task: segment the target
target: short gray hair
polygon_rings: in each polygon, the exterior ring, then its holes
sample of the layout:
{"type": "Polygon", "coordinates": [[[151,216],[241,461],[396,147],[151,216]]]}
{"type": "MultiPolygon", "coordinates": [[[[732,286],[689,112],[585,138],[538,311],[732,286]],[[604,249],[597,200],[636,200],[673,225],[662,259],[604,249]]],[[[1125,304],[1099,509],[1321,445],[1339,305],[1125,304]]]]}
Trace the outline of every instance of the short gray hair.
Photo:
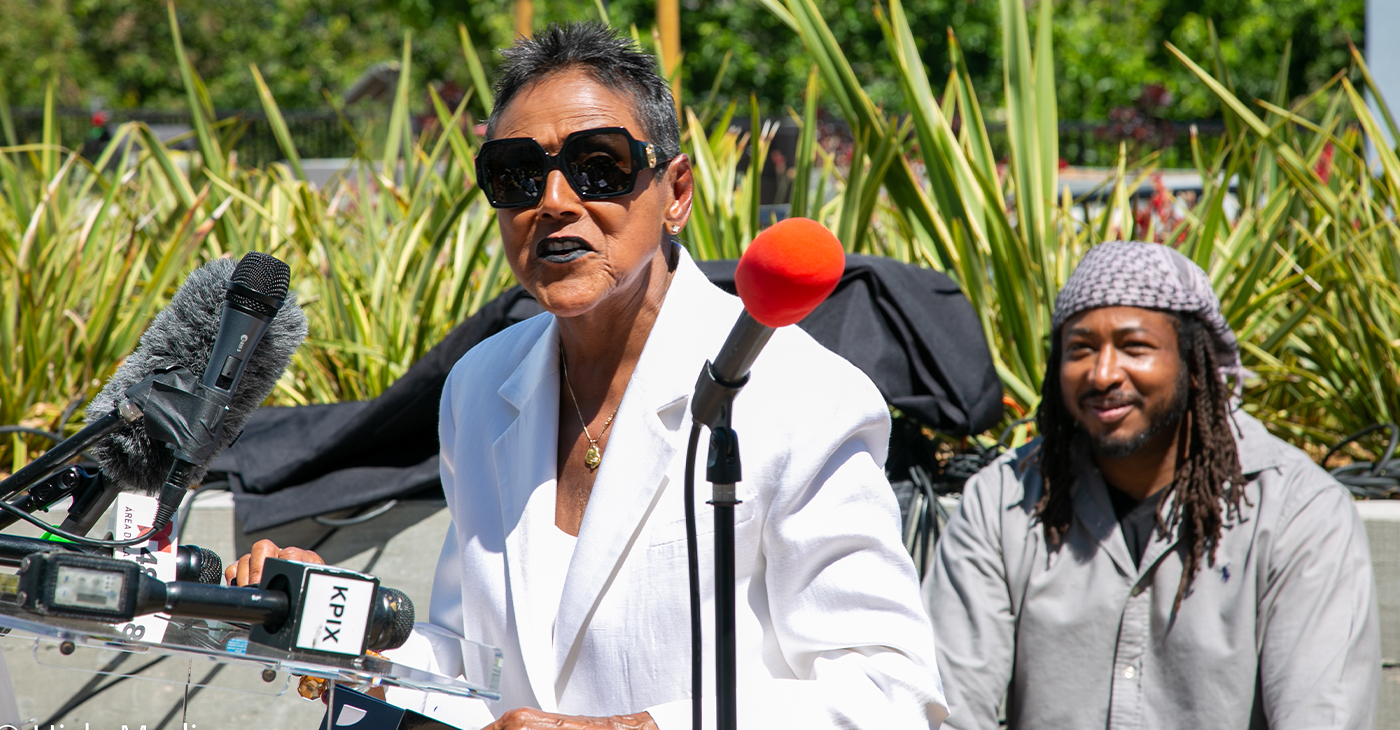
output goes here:
{"type": "Polygon", "coordinates": [[[633,100],[635,114],[646,141],[656,145],[663,159],[669,160],[680,154],[680,133],[673,96],[659,71],[655,57],[640,50],[630,38],[599,22],[581,22],[562,25],[553,23],[534,37],[518,39],[513,46],[502,51],[504,63],[498,72],[495,87],[495,104],[487,125],[487,138],[494,138],[499,119],[514,97],[523,90],[553,74],[573,69],[582,70],[602,86],[625,94],[633,100]]]}

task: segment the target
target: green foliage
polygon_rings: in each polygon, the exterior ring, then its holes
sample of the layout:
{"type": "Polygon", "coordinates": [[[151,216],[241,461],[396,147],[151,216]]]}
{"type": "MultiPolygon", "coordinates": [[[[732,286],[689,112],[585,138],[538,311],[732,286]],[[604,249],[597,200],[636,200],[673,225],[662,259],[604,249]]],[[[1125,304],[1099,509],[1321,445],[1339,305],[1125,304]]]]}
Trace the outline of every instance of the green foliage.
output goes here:
{"type": "MultiPolygon", "coordinates": [[[[1232,91],[1221,46],[1210,48],[1214,76],[1172,46],[1168,48],[1199,89],[1226,110],[1231,133],[1217,149],[1194,145],[1196,166],[1206,188],[1194,205],[1168,198],[1157,202],[1188,209],[1182,220],[1148,220],[1144,227],[1126,193],[1152,172],[1151,161],[1131,161],[1122,150],[1109,203],[1087,221],[1078,216],[1078,202],[1057,193],[1055,84],[1048,5],[1040,5],[1035,44],[1022,2],[1002,1],[1004,93],[1010,151],[1005,174],[993,159],[980,104],[954,42],[951,61],[957,71],[937,96],[901,2],[890,0],[889,14],[879,16],[899,71],[916,143],[901,148],[912,159],[895,161],[883,175],[887,197],[878,202],[865,248],[941,268],[960,283],[981,319],[1013,414],[1025,414],[1037,405],[1049,340],[1048,328],[1054,296],[1088,247],[1107,240],[1140,236],[1170,242],[1207,269],[1242,345],[1245,364],[1262,376],[1246,390],[1245,407],[1300,443],[1326,443],[1364,426],[1400,418],[1400,268],[1400,232],[1392,212],[1400,207],[1400,158],[1381,144],[1382,176],[1374,180],[1364,161],[1364,139],[1377,139],[1391,121],[1372,118],[1355,86],[1343,74],[1287,109],[1289,67],[1282,64],[1268,103],[1248,104],[1232,91]],[[1240,208],[1233,218],[1226,217],[1227,179],[1237,180],[1240,208]]],[[[771,11],[797,29],[818,68],[824,86],[862,144],[857,147],[844,197],[852,196],[857,169],[884,165],[881,151],[889,144],[903,145],[910,135],[877,112],[812,0],[764,0],[771,11]]],[[[1359,54],[1351,59],[1354,71],[1372,87],[1359,54]]]]}
{"type": "MultiPolygon", "coordinates": [[[[1213,20],[1239,92],[1247,98],[1268,96],[1287,42],[1293,40],[1288,79],[1296,93],[1315,89],[1348,62],[1347,38],[1361,46],[1365,0],[1060,0],[1055,3],[1054,37],[1057,49],[1057,100],[1064,119],[1106,119],[1110,109],[1131,105],[1147,84],[1164,84],[1178,99],[1161,113],[1171,119],[1216,117],[1219,107],[1167,53],[1162,43],[1171,41],[1194,57],[1202,57],[1210,44],[1206,21],[1213,20]]],[[[395,59],[403,32],[413,30],[416,89],[428,80],[450,80],[465,88],[473,85],[462,68],[456,26],[462,23],[478,49],[488,75],[497,60],[488,50],[507,46],[513,38],[512,0],[253,0],[241,3],[181,3],[179,15],[190,57],[218,109],[259,109],[260,101],[245,68],[257,62],[284,108],[324,108],[323,91],[341,95],[370,65],[395,59]]],[[[40,106],[48,79],[57,73],[59,105],[80,106],[99,96],[115,107],[179,107],[184,94],[161,3],[145,0],[0,0],[0,78],[6,79],[11,104],[40,106]]],[[[799,40],[781,20],[751,0],[685,0],[681,5],[682,85],[696,100],[715,88],[721,101],[735,100],[745,115],[751,94],[767,115],[778,115],[802,96],[811,62],[799,40]]],[[[947,29],[955,30],[976,93],[985,100],[998,97],[1002,62],[998,3],[987,0],[909,0],[904,10],[923,62],[937,80],[951,72],[947,29]]],[[[895,68],[876,17],[877,0],[817,0],[816,9],[840,43],[847,62],[877,107],[906,111],[895,68]]],[[[612,0],[605,4],[612,24],[648,35],[655,22],[655,0],[612,0]]],[[[535,0],[535,24],[597,18],[595,2],[535,0]]],[[[417,112],[430,110],[425,96],[412,99],[417,112]]]]}
{"type": "Polygon", "coordinates": [[[1066,119],[1105,119],[1112,108],[1131,106],[1145,85],[1162,84],[1176,96],[1174,104],[1162,111],[1164,116],[1177,119],[1198,119],[1218,117],[1220,105],[1166,49],[1163,43],[1172,42],[1193,58],[1204,58],[1211,49],[1209,23],[1215,23],[1221,57],[1230,70],[1238,93],[1245,98],[1270,98],[1289,43],[1293,46],[1287,69],[1288,88],[1299,94],[1319,88],[1338,70],[1350,63],[1349,41],[1362,47],[1365,0],[1164,0],[1062,0],[1056,3],[1054,25],[1059,79],[1057,94],[1066,119]]]}
{"type": "MultiPolygon", "coordinates": [[[[460,123],[462,110],[436,105],[440,132],[415,138],[406,126],[411,74],[402,75],[390,124],[377,144],[383,156],[371,160],[367,145],[342,177],[319,190],[294,175],[300,164],[273,95],[255,67],[248,74],[280,138],[288,162],[261,169],[238,165],[230,127],[213,122],[203,81],[188,62],[178,63],[198,135],[198,153],[173,152],[140,123],[123,124],[99,159],[89,164],[56,135],[50,92],[45,138],[36,144],[0,146],[0,385],[0,422],[71,433],[63,407],[88,401],[134,345],[152,316],[164,306],[188,271],[206,260],[260,249],[286,261],[312,333],[275,390],[272,402],[284,404],[366,399],[379,394],[451,329],[510,283],[490,208],[483,203],[470,175],[476,142],[460,123]]],[[[6,435],[0,443],[0,471],[9,471],[48,444],[43,439],[6,435]]],[[[406,69],[412,64],[411,44],[404,42],[401,57],[406,69]]],[[[186,57],[177,32],[173,45],[174,58],[186,57]]]]}
{"type": "MultiPolygon", "coordinates": [[[[371,65],[396,59],[405,27],[396,9],[385,9],[378,0],[253,0],[235,3],[180,3],[177,12],[192,65],[205,82],[216,109],[255,109],[262,106],[247,70],[250,62],[260,65],[277,97],[289,108],[325,108],[324,90],[339,96],[371,65]]],[[[60,105],[83,106],[99,96],[113,107],[181,108],[185,90],[171,43],[165,3],[148,0],[0,0],[0,78],[4,78],[12,105],[39,106],[49,80],[56,74],[61,83],[57,90],[60,105]]],[[[447,67],[460,68],[461,51],[453,23],[415,31],[415,62],[423,78],[442,78],[447,67]]]]}
{"type": "MultiPolygon", "coordinates": [[[[875,14],[906,115],[891,114],[874,99],[815,0],[759,0],[812,58],[795,115],[804,129],[789,176],[796,211],[827,224],[848,249],[941,268],[960,283],[981,319],[1014,418],[1036,407],[1054,296],[1088,246],[1135,235],[1172,242],[1208,270],[1245,351],[1245,364],[1262,376],[1246,392],[1246,407],[1300,442],[1325,442],[1370,423],[1400,418],[1400,228],[1400,158],[1383,145],[1377,177],[1363,163],[1364,142],[1394,124],[1371,117],[1357,88],[1373,86],[1360,59],[1310,97],[1290,104],[1288,64],[1264,103],[1242,101],[1223,46],[1211,45],[1206,69],[1169,47],[1193,83],[1225,110],[1230,132],[1219,146],[1194,145],[1194,160],[1207,187],[1197,201],[1175,201],[1186,213],[1141,222],[1125,192],[1152,171],[1152,160],[1132,160],[1122,149],[1109,203],[1085,221],[1078,202],[1059,194],[1052,7],[1041,4],[1034,24],[1019,0],[1002,0],[997,21],[1006,61],[1000,82],[1010,152],[1001,166],[992,149],[982,98],[956,36],[945,35],[948,76],[926,64],[924,43],[900,0],[875,14]],[[855,145],[839,152],[815,144],[817,109],[835,108],[854,132],[855,145]],[[1239,212],[1226,217],[1227,178],[1238,181],[1239,212]]],[[[396,53],[404,69],[387,124],[374,139],[355,138],[360,150],[347,173],[320,189],[300,180],[300,161],[264,68],[247,68],[246,82],[268,117],[287,161],[258,169],[238,163],[236,128],[212,119],[213,96],[182,23],[169,49],[183,102],[194,116],[195,153],[171,151],[140,123],[124,124],[98,160],[86,162],[56,132],[57,89],[47,87],[45,135],[37,143],[0,146],[0,422],[63,431],[65,405],[90,399],[191,267],[212,257],[262,250],[287,260],[313,333],[272,397],[281,404],[363,399],[378,395],[447,332],[511,282],[491,209],[481,201],[471,165],[477,142],[463,120],[466,107],[490,96],[482,74],[454,73],[482,79],[456,109],[429,90],[435,122],[415,136],[409,123],[418,54],[406,39],[396,53]]],[[[765,150],[773,133],[753,118],[754,136],[729,127],[738,103],[687,108],[682,145],[695,164],[695,213],[682,237],[697,258],[736,257],[761,226],[757,196],[760,165],[738,170],[745,149],[765,150]]],[[[12,435],[0,443],[0,471],[24,462],[44,441],[12,435]]],[[[461,29],[464,66],[482,65],[461,29]]],[[[7,128],[8,108],[0,97],[0,128],[7,128]]]]}
{"type": "MultiPolygon", "coordinates": [[[[797,38],[782,22],[753,0],[715,0],[704,2],[682,2],[681,45],[684,53],[683,82],[687,94],[704,95],[717,84],[720,99],[738,101],[743,108],[752,94],[764,105],[763,114],[779,115],[783,105],[794,105],[802,97],[811,63],[797,38]],[[719,73],[729,57],[725,74],[719,73]]],[[[996,55],[997,5],[983,0],[913,0],[910,13],[912,26],[920,38],[928,39],[925,58],[932,67],[947,72],[947,27],[954,26],[968,49],[968,58],[977,77],[987,83],[979,92],[993,94],[999,65],[996,55]]],[[[822,0],[816,5],[835,36],[839,38],[852,69],[877,104],[898,109],[902,101],[892,61],[874,17],[876,0],[822,0]]],[[[608,7],[612,22],[624,28],[631,23],[646,29],[654,22],[654,0],[613,0],[608,7]]]]}

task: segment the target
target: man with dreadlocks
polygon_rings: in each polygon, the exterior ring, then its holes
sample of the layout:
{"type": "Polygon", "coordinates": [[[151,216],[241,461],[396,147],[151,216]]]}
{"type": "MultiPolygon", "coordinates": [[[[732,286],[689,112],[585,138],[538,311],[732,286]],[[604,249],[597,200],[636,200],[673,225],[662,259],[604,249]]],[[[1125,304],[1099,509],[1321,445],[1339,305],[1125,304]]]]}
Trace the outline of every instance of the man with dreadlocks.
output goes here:
{"type": "Polygon", "coordinates": [[[949,703],[948,728],[996,728],[1003,707],[1010,728],[1371,728],[1380,682],[1379,629],[1365,530],[1345,488],[1237,407],[1244,371],[1235,336],[1225,322],[1205,272],[1170,246],[1115,241],[1091,249],[1058,296],[1037,425],[1042,437],[1000,459],[967,482],[960,510],[947,527],[925,595],[938,636],[937,656],[949,703]]]}

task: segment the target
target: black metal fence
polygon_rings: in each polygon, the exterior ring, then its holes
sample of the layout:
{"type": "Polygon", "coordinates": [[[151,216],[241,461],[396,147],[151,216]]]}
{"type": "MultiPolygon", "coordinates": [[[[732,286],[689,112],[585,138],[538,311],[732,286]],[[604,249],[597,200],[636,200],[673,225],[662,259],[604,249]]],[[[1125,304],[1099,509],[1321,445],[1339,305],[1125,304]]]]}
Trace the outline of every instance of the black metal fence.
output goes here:
{"type": "MultiPolygon", "coordinates": [[[[1204,150],[1211,151],[1225,134],[1224,123],[1210,121],[1194,123],[1155,121],[1133,123],[1064,121],[1060,123],[1060,156],[1066,164],[1078,166],[1109,166],[1116,165],[1120,144],[1127,144],[1130,159],[1139,159],[1152,152],[1160,152],[1155,164],[1162,168],[1192,167],[1191,138],[1193,126],[1204,150]]],[[[57,112],[54,119],[64,145],[94,157],[105,142],[103,130],[108,132],[124,121],[140,121],[152,126],[162,140],[177,139],[190,125],[190,114],[181,112],[139,111],[113,111],[102,126],[96,125],[92,113],[67,109],[57,112]]],[[[302,158],[347,158],[355,153],[355,140],[340,117],[330,111],[287,111],[283,113],[294,144],[302,158]]],[[[220,137],[235,139],[240,161],[250,165],[260,165],[285,158],[263,111],[219,111],[220,137]]],[[[797,131],[791,120],[783,119],[770,153],[784,156],[767,162],[764,172],[771,176],[789,165],[796,147],[797,131]]],[[[43,110],[20,108],[12,113],[19,141],[36,142],[43,136],[43,110]]],[[[1005,125],[993,124],[988,126],[994,154],[1004,159],[1011,149],[1005,125]]],[[[361,114],[350,118],[348,123],[362,132],[379,117],[361,114]]],[[[823,131],[839,137],[846,126],[834,120],[824,120],[823,131]]],[[[765,183],[765,202],[780,191],[776,179],[765,183]]],[[[192,133],[174,144],[175,148],[195,149],[192,133]]],[[[736,126],[747,127],[747,118],[734,119],[736,126]]]]}
{"type": "MultiPolygon", "coordinates": [[[[169,142],[173,148],[191,150],[197,147],[191,129],[191,117],[188,113],[139,110],[104,112],[105,118],[99,119],[96,114],[79,110],[64,109],[55,112],[54,121],[61,143],[71,149],[81,149],[85,156],[92,157],[98,153],[117,126],[125,122],[138,121],[149,125],[161,140],[169,142]]],[[[290,111],[283,113],[290,135],[299,155],[305,158],[328,158],[351,157],[355,152],[355,143],[343,120],[331,111],[290,111]]],[[[220,138],[234,141],[241,163],[258,166],[285,158],[265,114],[260,111],[220,111],[216,133],[220,138]]],[[[19,108],[12,111],[17,141],[34,143],[42,139],[45,113],[40,109],[19,108]]],[[[347,121],[358,129],[372,117],[356,116],[347,121]]]]}
{"type": "MultiPolygon", "coordinates": [[[[1127,147],[1129,160],[1138,160],[1153,152],[1160,153],[1154,164],[1163,168],[1194,168],[1191,144],[1193,128],[1208,162],[1218,142],[1226,136],[1225,123],[1214,121],[1188,122],[1160,122],[1126,125],[1116,122],[1097,122],[1067,121],[1059,123],[1059,146],[1061,159],[1071,166],[1106,167],[1116,165],[1121,144],[1127,147]]],[[[1009,148],[1004,124],[989,129],[993,136],[993,150],[1003,156],[1009,148]]]]}

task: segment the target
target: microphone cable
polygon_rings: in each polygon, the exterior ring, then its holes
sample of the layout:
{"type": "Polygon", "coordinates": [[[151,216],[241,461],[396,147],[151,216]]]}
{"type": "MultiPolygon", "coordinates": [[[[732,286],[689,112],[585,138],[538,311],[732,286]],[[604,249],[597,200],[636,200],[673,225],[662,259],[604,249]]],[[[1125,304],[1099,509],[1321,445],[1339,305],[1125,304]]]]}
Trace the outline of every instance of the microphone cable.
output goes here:
{"type": "Polygon", "coordinates": [[[127,547],[145,543],[165,528],[165,524],[154,525],[146,531],[135,537],[125,540],[109,540],[92,538],[67,531],[42,519],[34,516],[4,501],[0,501],[0,509],[13,515],[53,535],[74,543],[90,547],[110,548],[127,547]]]}
{"type": "Polygon", "coordinates": [[[692,706],[692,730],[700,730],[702,725],[703,655],[697,525],[695,502],[695,467],[701,424],[693,423],[686,454],[684,482],[685,521],[686,527],[691,636],[691,684],[692,706]]]}
{"type": "Polygon", "coordinates": [[[1391,499],[1400,497],[1400,458],[1395,458],[1395,453],[1400,442],[1400,430],[1395,423],[1387,422],[1374,424],[1349,435],[1331,448],[1321,460],[1320,465],[1357,497],[1369,499],[1391,499]],[[1389,439],[1387,445],[1378,461],[1357,461],[1331,468],[1326,467],[1329,460],[1346,446],[1382,429],[1389,430],[1389,439]]]}

